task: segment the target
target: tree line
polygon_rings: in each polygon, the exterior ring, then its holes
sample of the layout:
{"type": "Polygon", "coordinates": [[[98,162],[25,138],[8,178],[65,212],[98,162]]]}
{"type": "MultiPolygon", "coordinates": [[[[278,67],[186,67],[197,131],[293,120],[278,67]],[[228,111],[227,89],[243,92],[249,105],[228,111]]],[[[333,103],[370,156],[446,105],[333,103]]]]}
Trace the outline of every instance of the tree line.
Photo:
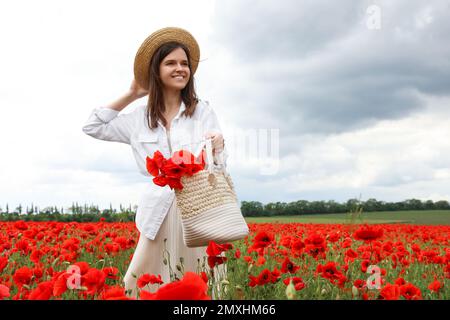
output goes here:
{"type": "MultiPolygon", "coordinates": [[[[448,201],[442,200],[435,202],[431,200],[423,201],[416,199],[410,199],[399,202],[390,202],[380,201],[372,198],[365,201],[354,199],[350,199],[345,202],[341,203],[332,200],[328,201],[314,201],[300,200],[292,202],[273,202],[265,204],[255,201],[241,201],[241,211],[245,217],[270,216],[287,216],[313,214],[342,213],[352,212],[356,209],[361,209],[365,212],[388,211],[419,210],[450,210],[450,205],[448,201]]],[[[100,210],[98,206],[85,204],[81,206],[76,203],[72,203],[72,206],[66,209],[55,206],[48,207],[41,209],[32,204],[22,213],[23,207],[20,205],[11,212],[7,203],[5,211],[0,206],[0,221],[15,221],[19,220],[30,221],[89,222],[97,222],[101,219],[107,222],[125,222],[134,221],[137,208],[137,206],[133,206],[124,207],[121,203],[118,210],[114,209],[110,203],[109,209],[100,210]]]]}
{"type": "Polygon", "coordinates": [[[69,208],[64,209],[63,207],[51,206],[43,208],[42,209],[32,204],[28,207],[27,205],[25,212],[22,212],[23,208],[20,204],[11,213],[8,204],[6,204],[6,210],[2,210],[0,206],[0,221],[15,221],[19,220],[30,221],[47,221],[70,222],[98,222],[102,218],[103,221],[110,222],[125,222],[134,221],[135,213],[136,215],[137,206],[131,207],[124,207],[121,203],[118,210],[112,207],[111,202],[109,209],[100,210],[98,205],[79,205],[77,202],[72,204],[69,208]]]}
{"type": "Polygon", "coordinates": [[[399,202],[391,202],[379,201],[372,198],[365,201],[361,201],[357,199],[350,199],[345,202],[341,203],[332,200],[328,201],[311,201],[301,200],[287,203],[283,202],[269,203],[265,205],[260,202],[242,202],[241,206],[241,210],[244,216],[274,216],[281,215],[285,216],[315,214],[344,213],[353,211],[360,208],[365,212],[388,211],[419,210],[450,210],[450,205],[448,201],[442,200],[434,202],[431,200],[423,201],[416,199],[410,199],[399,202]]]}

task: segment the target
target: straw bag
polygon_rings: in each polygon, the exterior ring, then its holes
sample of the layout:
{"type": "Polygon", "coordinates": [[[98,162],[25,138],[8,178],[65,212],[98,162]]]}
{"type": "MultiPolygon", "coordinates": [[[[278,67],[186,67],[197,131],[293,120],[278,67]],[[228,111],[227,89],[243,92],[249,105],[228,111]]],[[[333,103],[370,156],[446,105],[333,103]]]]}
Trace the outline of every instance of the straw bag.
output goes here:
{"type": "Polygon", "coordinates": [[[180,181],[183,185],[183,189],[179,190],[175,190],[176,199],[179,210],[180,208],[184,242],[187,247],[193,247],[206,246],[211,240],[219,244],[233,241],[245,238],[249,232],[247,224],[241,212],[231,177],[226,171],[223,164],[220,170],[213,170],[213,160],[211,139],[207,139],[200,147],[206,146],[206,160],[207,168],[198,172],[191,176],[183,176],[180,181]]]}

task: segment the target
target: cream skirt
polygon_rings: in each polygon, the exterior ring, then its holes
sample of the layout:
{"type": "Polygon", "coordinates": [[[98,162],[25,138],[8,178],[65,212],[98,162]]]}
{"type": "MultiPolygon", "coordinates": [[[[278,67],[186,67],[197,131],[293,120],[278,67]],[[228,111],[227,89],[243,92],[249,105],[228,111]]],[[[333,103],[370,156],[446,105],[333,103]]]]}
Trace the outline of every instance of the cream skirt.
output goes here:
{"type": "MultiPolygon", "coordinates": [[[[181,217],[175,198],[154,240],[150,240],[141,234],[130,264],[124,277],[125,290],[131,290],[128,294],[129,297],[137,298],[137,279],[143,274],[147,273],[149,274],[160,275],[165,284],[171,282],[170,269],[181,280],[182,274],[177,268],[177,264],[184,272],[189,271],[197,272],[206,271],[209,277],[209,269],[206,258],[206,247],[188,248],[184,243],[182,230],[181,217]],[[179,259],[183,257],[183,264],[179,259]],[[167,260],[167,265],[162,261],[167,260]],[[136,275],[135,279],[132,274],[136,275]]],[[[149,285],[141,289],[154,292],[160,287],[157,284],[149,285]]],[[[222,271],[226,269],[222,268],[222,271]]]]}

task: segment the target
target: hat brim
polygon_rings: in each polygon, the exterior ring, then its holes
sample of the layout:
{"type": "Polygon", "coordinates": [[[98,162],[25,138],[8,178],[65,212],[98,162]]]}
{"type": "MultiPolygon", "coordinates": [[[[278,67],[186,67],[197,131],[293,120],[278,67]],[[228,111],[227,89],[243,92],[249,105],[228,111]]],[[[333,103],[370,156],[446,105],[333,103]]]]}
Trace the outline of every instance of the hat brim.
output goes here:
{"type": "Polygon", "coordinates": [[[152,57],[158,48],[165,43],[175,41],[184,44],[188,49],[190,54],[191,72],[193,75],[196,71],[198,66],[200,55],[200,48],[195,38],[187,31],[183,29],[175,27],[167,27],[156,31],[146,38],[136,53],[134,64],[134,74],[136,82],[144,89],[148,90],[149,84],[149,68],[152,57]]]}

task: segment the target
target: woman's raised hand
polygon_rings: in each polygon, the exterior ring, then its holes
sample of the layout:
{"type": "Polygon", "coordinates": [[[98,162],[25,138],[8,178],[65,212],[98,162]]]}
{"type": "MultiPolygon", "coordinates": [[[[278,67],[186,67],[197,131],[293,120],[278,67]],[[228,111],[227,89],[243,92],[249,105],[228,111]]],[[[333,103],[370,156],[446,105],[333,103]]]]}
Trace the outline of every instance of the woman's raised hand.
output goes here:
{"type": "Polygon", "coordinates": [[[217,132],[206,132],[205,134],[205,138],[207,139],[211,138],[212,139],[212,143],[213,153],[219,153],[223,151],[224,149],[224,139],[222,134],[217,132]]]}
{"type": "Polygon", "coordinates": [[[131,93],[136,99],[139,98],[146,96],[148,94],[148,90],[144,89],[141,87],[139,85],[134,78],[133,80],[130,87],[130,91],[131,93]]]}

